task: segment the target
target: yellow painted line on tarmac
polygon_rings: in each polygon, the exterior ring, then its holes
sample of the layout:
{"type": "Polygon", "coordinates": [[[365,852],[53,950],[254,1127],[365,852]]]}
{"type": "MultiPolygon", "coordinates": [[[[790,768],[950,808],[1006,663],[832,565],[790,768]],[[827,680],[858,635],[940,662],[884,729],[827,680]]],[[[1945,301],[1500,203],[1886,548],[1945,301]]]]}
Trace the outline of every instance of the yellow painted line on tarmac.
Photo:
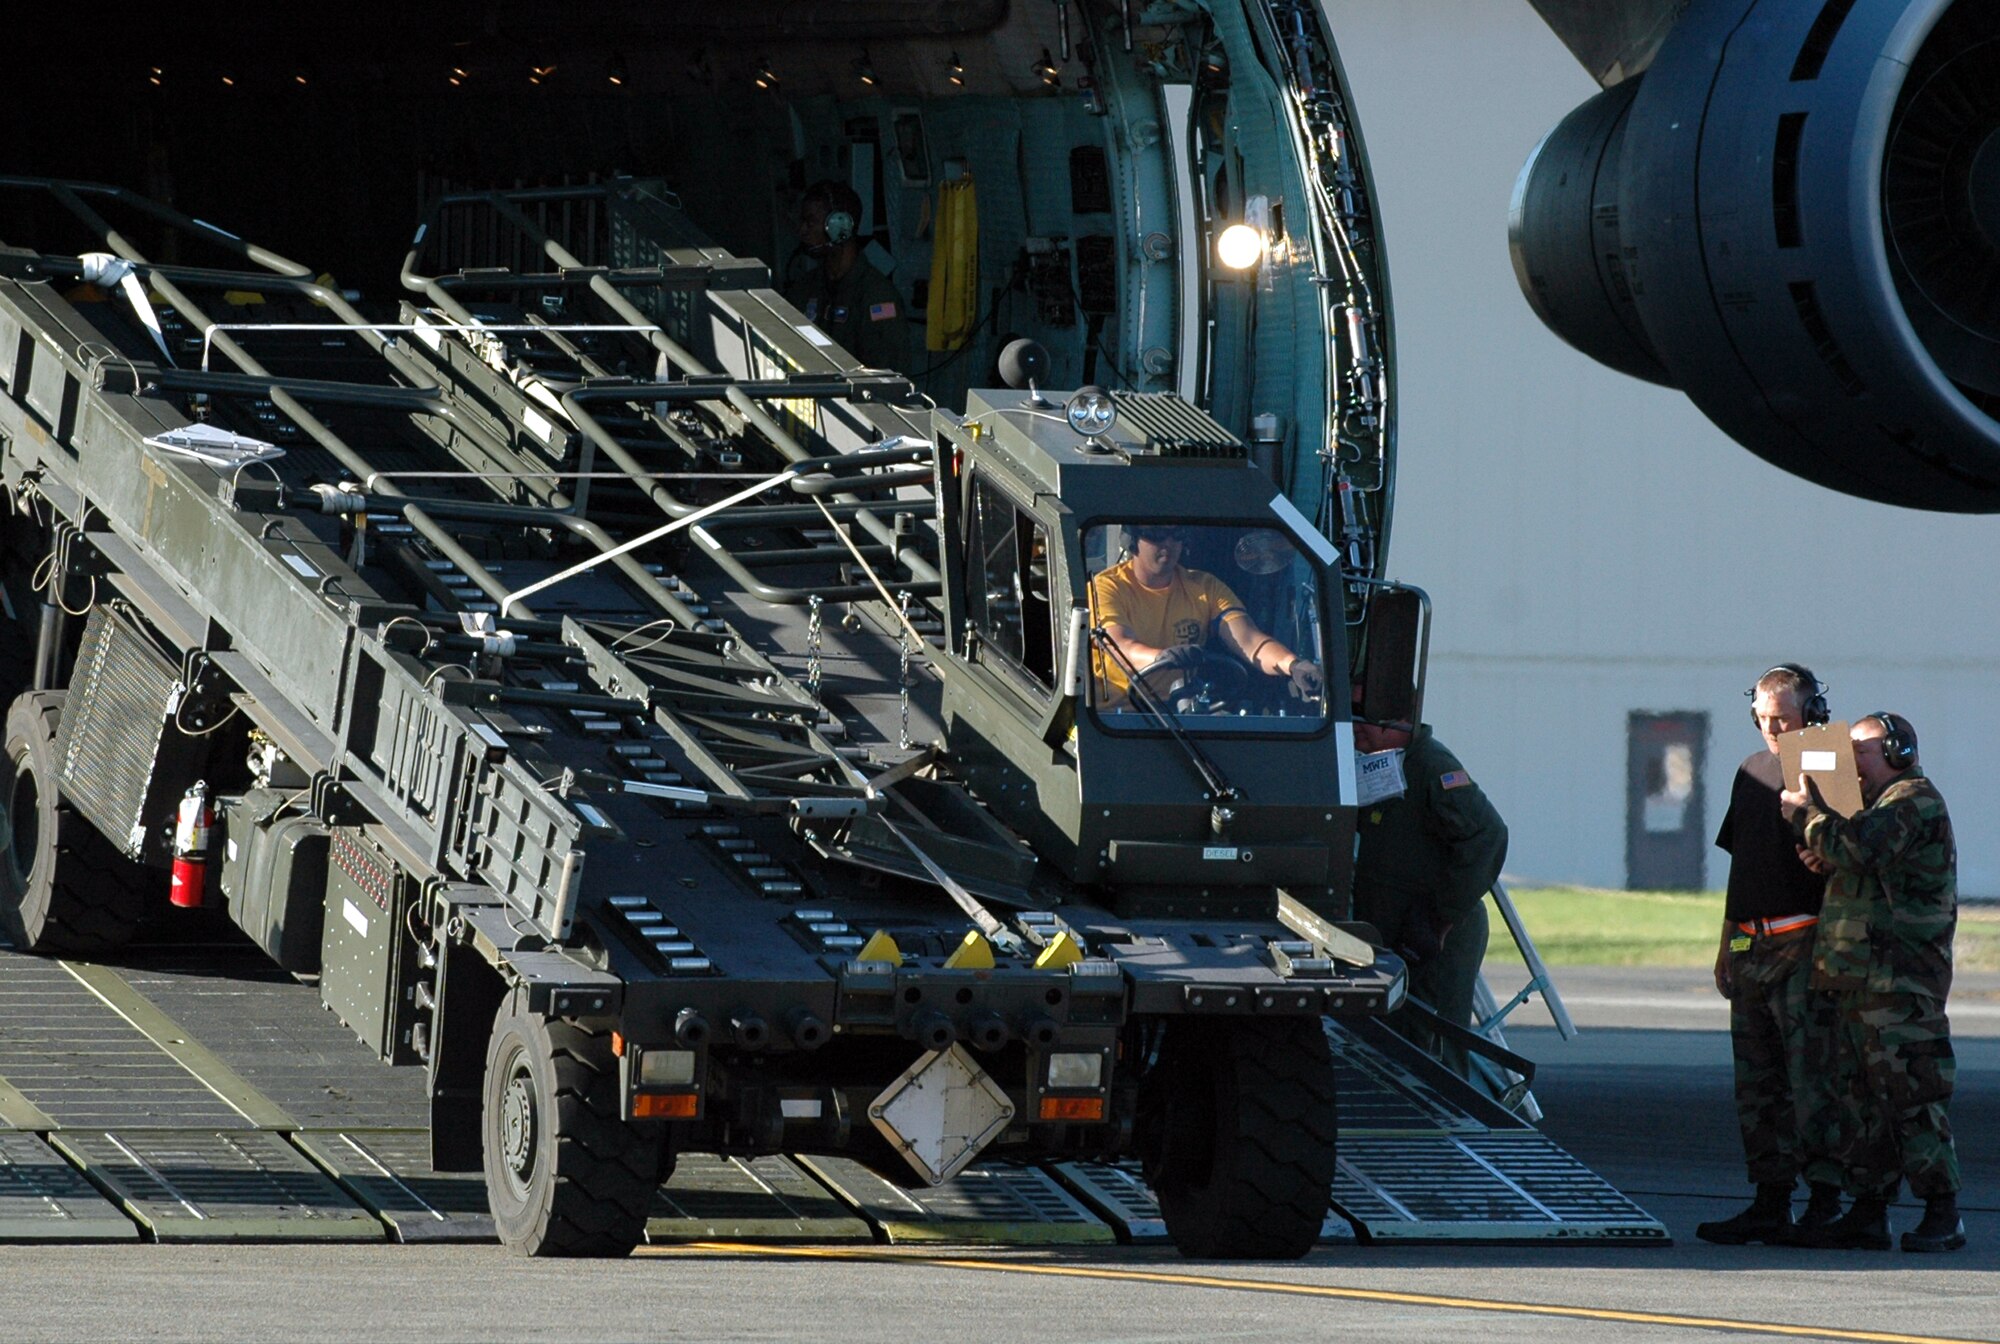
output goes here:
{"type": "Polygon", "coordinates": [[[1994,1344],[1972,1339],[1580,1306],[1474,1298],[1144,1270],[1016,1262],[836,1248],[777,1247],[729,1242],[702,1242],[676,1246],[641,1247],[634,1254],[645,1256],[756,1256],[770,1258],[834,1259],[918,1265],[983,1272],[1091,1279],[1214,1289],[1612,1323],[1631,1323],[1746,1334],[1862,1342],[1866,1344],[1994,1344]]]}

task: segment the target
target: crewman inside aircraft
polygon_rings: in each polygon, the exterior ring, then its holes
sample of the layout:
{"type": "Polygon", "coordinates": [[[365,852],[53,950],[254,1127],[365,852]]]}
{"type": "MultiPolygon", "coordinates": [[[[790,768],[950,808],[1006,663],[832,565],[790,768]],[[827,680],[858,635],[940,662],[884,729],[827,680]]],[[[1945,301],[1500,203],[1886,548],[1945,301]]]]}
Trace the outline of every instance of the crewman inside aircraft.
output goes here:
{"type": "Polygon", "coordinates": [[[787,288],[786,297],[815,326],[867,367],[902,369],[908,362],[908,324],[904,304],[892,280],[871,262],[865,252],[866,237],[859,231],[863,204],[852,186],[828,178],[809,186],[801,203],[797,228],[803,254],[813,263],[807,272],[787,288]]]}

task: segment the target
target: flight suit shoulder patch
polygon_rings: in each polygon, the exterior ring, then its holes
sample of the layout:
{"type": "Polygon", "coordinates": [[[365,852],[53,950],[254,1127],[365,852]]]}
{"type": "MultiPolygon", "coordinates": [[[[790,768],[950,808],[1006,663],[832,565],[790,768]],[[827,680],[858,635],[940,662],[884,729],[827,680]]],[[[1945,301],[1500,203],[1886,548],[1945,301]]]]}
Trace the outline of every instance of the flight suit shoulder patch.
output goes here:
{"type": "Polygon", "coordinates": [[[1439,778],[1440,785],[1447,790],[1467,786],[1473,783],[1469,773],[1463,770],[1444,771],[1439,778]]]}

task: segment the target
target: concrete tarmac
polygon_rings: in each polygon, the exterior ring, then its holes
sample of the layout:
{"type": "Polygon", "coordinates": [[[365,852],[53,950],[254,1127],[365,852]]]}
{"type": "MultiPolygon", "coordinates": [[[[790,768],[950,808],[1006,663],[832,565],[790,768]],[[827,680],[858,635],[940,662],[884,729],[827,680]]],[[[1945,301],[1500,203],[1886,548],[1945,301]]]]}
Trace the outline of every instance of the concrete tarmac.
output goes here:
{"type": "MultiPolygon", "coordinates": [[[[1706,1246],[1692,1236],[1695,1223],[1732,1212],[1747,1195],[1731,1104],[1725,1010],[1702,973],[1601,969],[1557,973],[1583,1036],[1566,1044],[1522,1009],[1512,1043],[1541,1064],[1536,1091],[1547,1113],[1544,1129],[1662,1218],[1676,1238],[1673,1248],[1559,1247],[1324,1248],[1297,1264],[1201,1263],[1156,1249],[1069,1253],[873,1248],[655,1248],[618,1263],[525,1262],[492,1247],[310,1246],[0,1247],[0,1341],[363,1340],[855,1340],[1121,1341],[1244,1340],[1641,1340],[1755,1338],[2000,1340],[2000,976],[1968,978],[1953,995],[1961,1074],[1953,1114],[1966,1181],[1967,1250],[1941,1257],[1706,1246]]],[[[1906,1203],[1892,1219],[1907,1228],[1917,1211],[1906,1203]]]]}

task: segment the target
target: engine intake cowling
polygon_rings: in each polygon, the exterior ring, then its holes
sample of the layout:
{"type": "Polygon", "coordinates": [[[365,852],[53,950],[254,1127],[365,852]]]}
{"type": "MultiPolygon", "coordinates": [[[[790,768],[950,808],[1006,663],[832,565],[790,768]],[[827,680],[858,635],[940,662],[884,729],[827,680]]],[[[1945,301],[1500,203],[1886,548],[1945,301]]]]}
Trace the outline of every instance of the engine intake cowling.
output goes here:
{"type": "Polygon", "coordinates": [[[1832,489],[1883,502],[1946,512],[2000,512],[2000,6],[1984,0],[1695,0],[1644,75],[1601,92],[1551,131],[1525,165],[1515,190],[1509,233],[1517,275],[1533,308],[1558,335],[1611,368],[1684,390],[1724,431],[1776,466],[1832,489]]]}

